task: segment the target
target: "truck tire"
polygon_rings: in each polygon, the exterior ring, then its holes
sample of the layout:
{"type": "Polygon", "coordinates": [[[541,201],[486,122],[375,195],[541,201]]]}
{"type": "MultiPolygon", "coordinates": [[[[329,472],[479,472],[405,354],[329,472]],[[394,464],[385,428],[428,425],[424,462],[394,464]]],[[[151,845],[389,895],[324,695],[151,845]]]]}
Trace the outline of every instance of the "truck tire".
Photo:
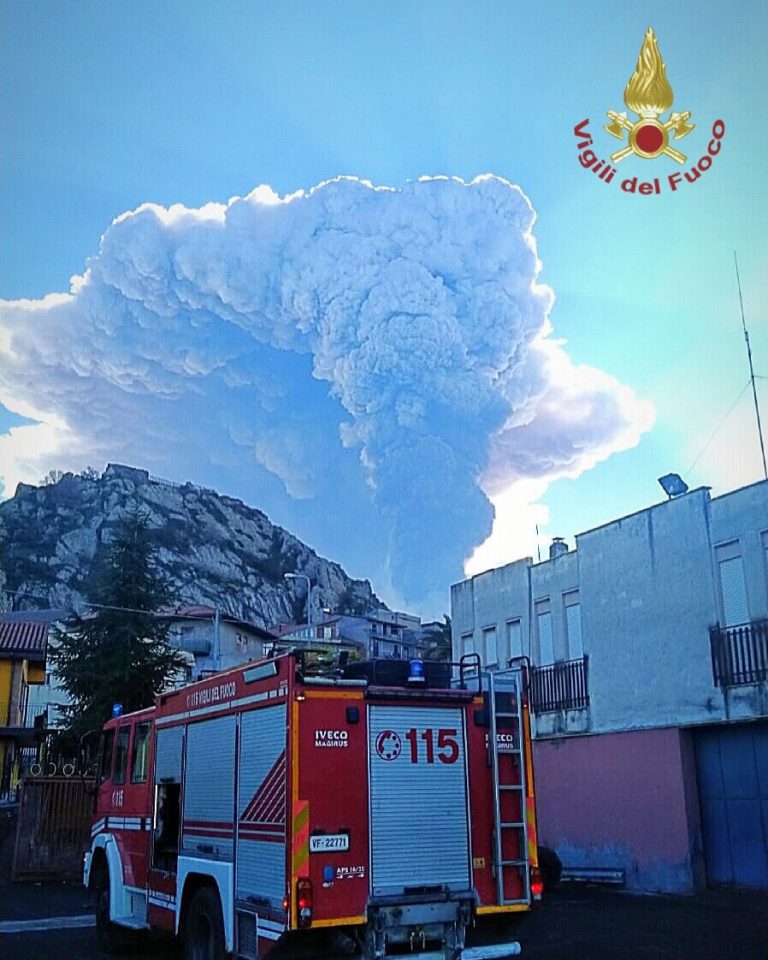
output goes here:
{"type": "Polygon", "coordinates": [[[215,889],[209,886],[205,886],[196,891],[192,898],[187,912],[184,935],[184,960],[226,960],[226,946],[222,911],[219,897],[215,889]]]}
{"type": "Polygon", "coordinates": [[[110,888],[109,877],[106,869],[100,869],[94,881],[96,934],[98,944],[101,950],[108,954],[116,954],[125,944],[124,931],[110,920],[110,888]]]}

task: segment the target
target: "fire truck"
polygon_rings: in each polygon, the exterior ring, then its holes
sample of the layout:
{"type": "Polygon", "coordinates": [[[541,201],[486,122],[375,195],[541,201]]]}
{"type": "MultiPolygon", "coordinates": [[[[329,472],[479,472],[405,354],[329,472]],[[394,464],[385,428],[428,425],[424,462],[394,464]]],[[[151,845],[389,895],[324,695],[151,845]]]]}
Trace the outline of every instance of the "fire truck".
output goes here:
{"type": "Polygon", "coordinates": [[[524,914],[543,893],[538,867],[530,730],[523,663],[496,673],[483,673],[474,653],[455,665],[383,660],[351,663],[326,675],[314,675],[303,650],[240,666],[160,696],[153,707],[111,719],[103,729],[91,846],[85,855],[84,882],[95,898],[97,935],[104,950],[114,950],[127,930],[158,930],[182,937],[186,960],[218,960],[227,956],[256,960],[281,943],[291,956],[310,955],[322,945],[365,960],[380,960],[403,951],[420,960],[486,960],[520,953],[518,941],[468,947],[466,929],[492,916],[524,914]]]}

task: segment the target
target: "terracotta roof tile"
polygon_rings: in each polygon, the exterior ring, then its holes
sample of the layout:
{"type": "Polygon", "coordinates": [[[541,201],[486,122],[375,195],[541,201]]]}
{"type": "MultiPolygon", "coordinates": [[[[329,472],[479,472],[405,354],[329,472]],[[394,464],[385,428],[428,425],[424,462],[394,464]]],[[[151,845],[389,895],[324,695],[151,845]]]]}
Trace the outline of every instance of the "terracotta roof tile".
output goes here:
{"type": "Polygon", "coordinates": [[[49,627],[49,623],[30,621],[17,621],[15,622],[0,622],[0,658],[6,655],[27,657],[33,659],[45,659],[45,654],[49,627]]]}

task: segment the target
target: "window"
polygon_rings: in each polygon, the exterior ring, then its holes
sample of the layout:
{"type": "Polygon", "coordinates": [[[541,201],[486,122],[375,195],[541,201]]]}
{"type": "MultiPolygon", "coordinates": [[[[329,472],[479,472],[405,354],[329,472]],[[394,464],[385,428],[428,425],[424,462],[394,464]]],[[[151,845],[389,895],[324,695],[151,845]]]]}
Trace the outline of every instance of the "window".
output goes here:
{"type": "Polygon", "coordinates": [[[459,656],[462,656],[473,652],[473,633],[471,632],[461,634],[459,656]]]}
{"type": "Polygon", "coordinates": [[[131,783],[141,783],[146,782],[147,778],[149,743],[149,737],[151,726],[150,721],[144,721],[137,724],[135,729],[132,755],[131,770],[131,783]]]}
{"type": "Polygon", "coordinates": [[[522,627],[520,618],[517,618],[506,621],[506,635],[507,647],[510,659],[522,656],[523,652],[522,645],[522,627]]]}
{"type": "Polygon", "coordinates": [[[247,635],[238,632],[236,635],[236,646],[238,650],[243,651],[247,651],[249,644],[249,639],[247,635]]]}
{"type": "Polygon", "coordinates": [[[716,547],[715,552],[717,561],[722,608],[723,624],[726,627],[738,625],[750,622],[743,564],[739,541],[736,540],[716,547]]]}
{"type": "Polygon", "coordinates": [[[484,662],[487,667],[498,666],[497,634],[495,626],[491,626],[483,629],[483,644],[484,662]]]}
{"type": "Polygon", "coordinates": [[[125,782],[130,734],[130,725],[125,725],[118,728],[116,743],[113,782],[116,784],[124,784],[125,782]]]}
{"type": "Polygon", "coordinates": [[[565,611],[565,617],[568,653],[568,658],[572,660],[582,659],[584,655],[583,649],[582,630],[579,592],[576,590],[563,594],[563,600],[565,611]]]}
{"type": "Polygon", "coordinates": [[[764,568],[767,581],[768,579],[768,531],[762,533],[761,537],[762,539],[763,552],[764,564],[764,568]]]}
{"type": "Polygon", "coordinates": [[[114,729],[108,729],[102,736],[100,749],[99,778],[101,783],[110,777],[112,766],[112,758],[115,733],[114,729]]]}
{"type": "Polygon", "coordinates": [[[553,663],[555,659],[554,654],[554,641],[552,619],[549,597],[535,602],[536,623],[539,646],[539,663],[543,665],[553,663]]]}

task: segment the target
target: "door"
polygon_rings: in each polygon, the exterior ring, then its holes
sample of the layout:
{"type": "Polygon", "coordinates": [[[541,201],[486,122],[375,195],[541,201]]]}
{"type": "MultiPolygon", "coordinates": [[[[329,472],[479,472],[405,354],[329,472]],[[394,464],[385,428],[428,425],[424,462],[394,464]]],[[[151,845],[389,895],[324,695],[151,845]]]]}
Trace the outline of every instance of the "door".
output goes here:
{"type": "Polygon", "coordinates": [[[372,885],[374,895],[407,894],[442,887],[451,890],[470,889],[466,752],[462,709],[371,706],[369,716],[369,745],[372,885]]]}
{"type": "Polygon", "coordinates": [[[756,723],[708,728],[695,732],[697,767],[707,879],[710,885],[728,885],[768,889],[768,724],[756,723]]]}

